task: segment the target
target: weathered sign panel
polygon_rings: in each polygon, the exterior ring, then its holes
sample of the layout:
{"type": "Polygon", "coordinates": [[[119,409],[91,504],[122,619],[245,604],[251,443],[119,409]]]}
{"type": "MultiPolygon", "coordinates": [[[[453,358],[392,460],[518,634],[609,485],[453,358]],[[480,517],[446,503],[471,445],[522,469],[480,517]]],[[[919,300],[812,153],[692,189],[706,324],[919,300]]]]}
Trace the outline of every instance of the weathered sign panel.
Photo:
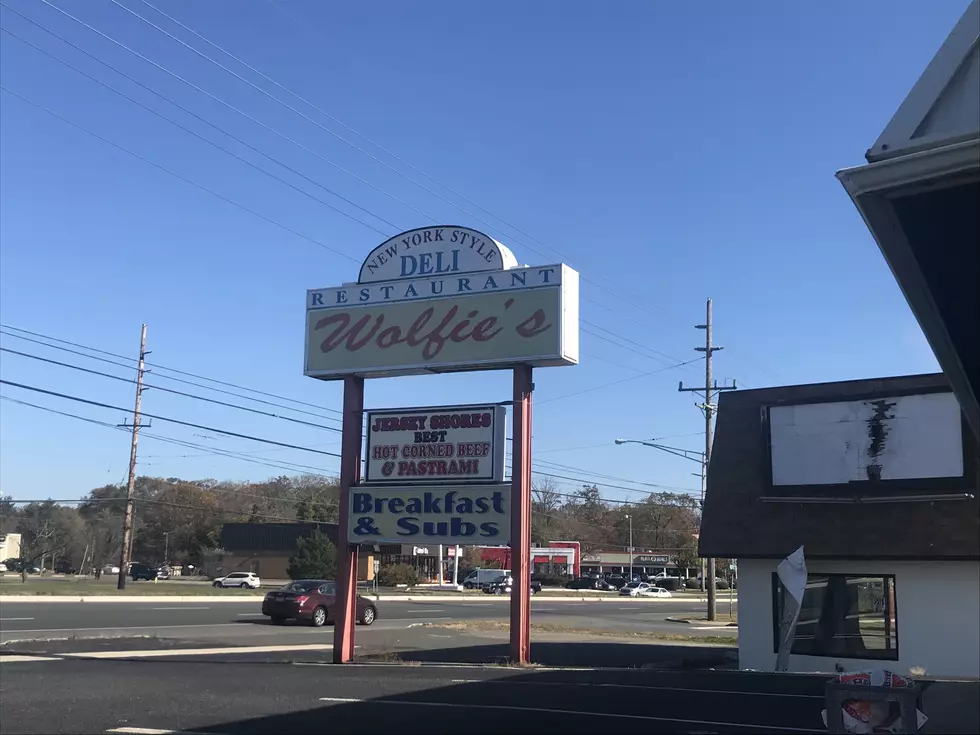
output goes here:
{"type": "Polygon", "coordinates": [[[510,367],[514,365],[549,366],[578,364],[578,272],[562,264],[518,268],[511,251],[481,233],[460,227],[429,227],[404,233],[375,248],[362,266],[359,283],[307,291],[305,375],[322,379],[335,379],[350,375],[376,377],[510,367]]]}
{"type": "Polygon", "coordinates": [[[510,539],[511,488],[509,484],[392,487],[360,486],[351,489],[347,532],[349,542],[357,544],[388,543],[423,545],[430,544],[508,544],[510,539]]]}
{"type": "Polygon", "coordinates": [[[397,409],[367,412],[367,457],[364,482],[368,484],[385,484],[394,483],[457,484],[463,481],[503,481],[505,446],[505,407],[496,405],[478,405],[412,409],[397,409]]]}

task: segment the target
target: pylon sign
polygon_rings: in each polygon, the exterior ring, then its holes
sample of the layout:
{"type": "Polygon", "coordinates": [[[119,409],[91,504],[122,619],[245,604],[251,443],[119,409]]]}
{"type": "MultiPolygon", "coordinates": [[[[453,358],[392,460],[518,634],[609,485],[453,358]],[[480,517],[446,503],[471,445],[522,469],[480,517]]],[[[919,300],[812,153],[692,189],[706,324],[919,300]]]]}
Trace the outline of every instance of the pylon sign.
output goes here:
{"type": "Polygon", "coordinates": [[[573,365],[579,360],[578,272],[565,265],[521,266],[508,248],[481,232],[465,227],[443,225],[420,228],[396,235],[372,250],[361,266],[357,282],[307,291],[304,374],[321,380],[344,380],[337,583],[333,658],[337,664],[353,659],[359,548],[393,543],[510,545],[516,587],[511,597],[510,658],[523,664],[529,660],[530,620],[531,411],[534,367],[573,365]],[[433,373],[498,369],[513,370],[513,444],[511,480],[503,479],[504,404],[364,411],[364,379],[433,373]],[[365,483],[361,478],[364,413],[368,414],[369,432],[365,483]]]}
{"type": "Polygon", "coordinates": [[[407,231],[386,241],[372,251],[361,266],[358,282],[335,287],[310,290],[307,294],[305,375],[321,379],[337,379],[349,375],[368,378],[481,369],[499,369],[521,364],[537,367],[578,364],[578,272],[562,264],[520,267],[510,250],[483,233],[464,227],[436,226],[407,231]]]}

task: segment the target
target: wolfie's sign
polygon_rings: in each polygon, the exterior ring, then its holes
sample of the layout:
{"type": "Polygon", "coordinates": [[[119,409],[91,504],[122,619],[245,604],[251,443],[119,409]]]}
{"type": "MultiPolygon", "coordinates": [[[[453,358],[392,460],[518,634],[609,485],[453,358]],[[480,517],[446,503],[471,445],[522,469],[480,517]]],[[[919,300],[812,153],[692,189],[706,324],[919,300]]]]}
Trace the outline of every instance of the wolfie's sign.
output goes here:
{"type": "Polygon", "coordinates": [[[327,380],[352,375],[375,377],[507,367],[518,364],[541,366],[578,364],[578,273],[564,264],[518,268],[510,251],[484,234],[463,227],[426,227],[398,235],[375,249],[363,263],[359,283],[307,292],[307,309],[305,375],[327,380]]]}

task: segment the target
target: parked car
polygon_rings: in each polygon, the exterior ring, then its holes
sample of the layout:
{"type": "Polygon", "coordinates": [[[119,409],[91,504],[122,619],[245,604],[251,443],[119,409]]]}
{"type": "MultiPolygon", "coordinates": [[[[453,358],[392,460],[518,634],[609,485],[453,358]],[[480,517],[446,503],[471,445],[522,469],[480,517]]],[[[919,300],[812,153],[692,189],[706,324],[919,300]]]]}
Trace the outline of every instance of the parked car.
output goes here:
{"type": "Polygon", "coordinates": [[[4,573],[8,571],[6,564],[2,562],[0,562],[0,573],[4,573]]]}
{"type": "Polygon", "coordinates": [[[505,574],[509,574],[511,570],[491,569],[485,569],[481,568],[472,570],[464,579],[462,584],[465,589],[483,589],[494,581],[498,577],[505,574]]]}
{"type": "Polygon", "coordinates": [[[606,591],[614,591],[618,588],[602,579],[593,577],[581,577],[570,581],[565,584],[565,589],[580,590],[584,589],[606,591]]]}
{"type": "Polygon", "coordinates": [[[662,588],[652,586],[648,583],[642,582],[632,582],[620,589],[620,596],[641,597],[647,597],[670,598],[672,593],[662,588]]]}
{"type": "MultiPolygon", "coordinates": [[[[487,594],[510,594],[514,585],[514,581],[513,577],[509,575],[500,575],[492,582],[482,590],[487,594]]],[[[530,590],[532,595],[541,591],[541,586],[540,582],[532,581],[530,584],[530,590]]]]}
{"type": "Polygon", "coordinates": [[[220,588],[233,587],[257,589],[261,585],[261,580],[257,574],[250,572],[235,572],[225,576],[216,578],[213,580],[213,587],[220,588]]]}
{"type": "MultiPolygon", "coordinates": [[[[315,627],[319,627],[336,619],[336,589],[334,580],[296,580],[266,595],[262,604],[262,613],[270,618],[272,623],[278,625],[290,619],[307,622],[315,627]]],[[[377,619],[377,609],[374,602],[362,596],[356,596],[356,621],[362,625],[369,626],[377,619]]]]}
{"type": "Polygon", "coordinates": [[[604,580],[607,584],[612,585],[615,589],[619,589],[627,585],[628,581],[625,577],[617,575],[609,575],[604,578],[604,580]]]}
{"type": "Polygon", "coordinates": [[[54,568],[54,572],[59,574],[72,575],[77,574],[77,569],[73,566],[69,560],[62,559],[58,561],[54,568]]]}
{"type": "Polygon", "coordinates": [[[133,581],[145,580],[146,581],[154,581],[158,576],[158,570],[154,567],[144,563],[135,562],[130,565],[130,574],[133,581]]]}

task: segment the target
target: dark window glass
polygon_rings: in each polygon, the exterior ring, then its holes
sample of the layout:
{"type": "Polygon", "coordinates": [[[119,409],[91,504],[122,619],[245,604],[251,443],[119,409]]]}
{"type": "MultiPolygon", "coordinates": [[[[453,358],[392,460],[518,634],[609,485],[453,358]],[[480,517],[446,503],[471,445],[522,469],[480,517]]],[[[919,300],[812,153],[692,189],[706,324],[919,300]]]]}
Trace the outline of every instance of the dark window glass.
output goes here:
{"type": "Polygon", "coordinates": [[[330,583],[325,583],[319,587],[319,593],[325,595],[335,595],[335,583],[329,582],[330,583]]]}
{"type": "Polygon", "coordinates": [[[309,592],[317,587],[317,583],[310,581],[294,581],[280,588],[280,592],[301,593],[309,592]]]}
{"type": "MultiPolygon", "coordinates": [[[[897,616],[894,575],[880,575],[809,574],[798,620],[792,650],[793,654],[833,657],[888,660],[898,660],[897,616]]],[[[774,651],[778,651],[779,628],[787,593],[779,582],[777,575],[773,573],[774,617],[774,651]]]]}

